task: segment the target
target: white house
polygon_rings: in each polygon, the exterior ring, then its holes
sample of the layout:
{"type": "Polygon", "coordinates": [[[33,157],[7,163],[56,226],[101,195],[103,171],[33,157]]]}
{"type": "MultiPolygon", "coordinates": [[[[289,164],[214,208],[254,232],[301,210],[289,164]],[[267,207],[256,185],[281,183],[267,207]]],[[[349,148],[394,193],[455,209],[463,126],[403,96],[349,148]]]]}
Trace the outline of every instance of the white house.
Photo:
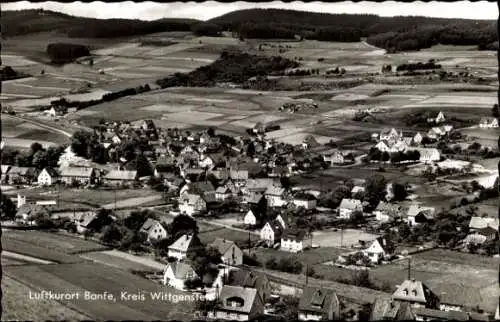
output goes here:
{"type": "Polygon", "coordinates": [[[398,217],[400,216],[400,211],[399,206],[388,203],[381,201],[377,206],[373,213],[375,216],[376,220],[382,223],[386,223],[392,221],[398,217]]]}
{"type": "Polygon", "coordinates": [[[203,247],[199,238],[195,235],[189,234],[185,234],[178,239],[172,244],[168,248],[168,257],[172,257],[177,259],[177,260],[181,261],[187,257],[191,252],[195,252],[203,247]]]}
{"type": "Polygon", "coordinates": [[[186,263],[178,262],[172,262],[167,265],[164,273],[163,280],[163,284],[169,286],[173,287],[179,290],[185,290],[185,281],[194,279],[198,276],[192,267],[192,266],[186,263]]]}
{"type": "Polygon", "coordinates": [[[387,141],[383,140],[384,141],[380,141],[374,146],[381,152],[391,152],[390,145],[387,141]]]}
{"type": "Polygon", "coordinates": [[[179,211],[190,216],[193,216],[194,214],[202,212],[206,210],[206,203],[204,199],[200,196],[196,194],[184,193],[184,194],[179,200],[179,211]]]}
{"type": "Polygon", "coordinates": [[[284,188],[274,185],[272,185],[267,188],[265,192],[265,196],[270,207],[281,207],[286,205],[287,203],[286,197],[285,195],[286,193],[284,188]]]}
{"type": "Polygon", "coordinates": [[[300,194],[302,195],[298,195],[294,196],[292,201],[295,206],[299,208],[300,207],[302,207],[308,210],[313,209],[315,209],[317,205],[317,201],[315,197],[311,195],[307,194],[300,194]]]}
{"type": "Polygon", "coordinates": [[[396,129],[392,128],[391,130],[387,131],[382,131],[379,136],[379,140],[381,141],[385,140],[394,142],[400,139],[400,133],[398,133],[396,129]]]}
{"type": "Polygon", "coordinates": [[[241,249],[232,241],[220,238],[217,238],[210,246],[217,249],[221,253],[223,263],[232,266],[237,266],[243,264],[243,253],[241,249]]]}
{"type": "Polygon", "coordinates": [[[392,296],[392,300],[400,302],[404,302],[409,303],[412,309],[419,308],[437,308],[438,306],[439,299],[435,293],[423,283],[412,278],[411,280],[406,280],[398,286],[396,290],[392,296]]]}
{"type": "Polygon", "coordinates": [[[382,260],[389,258],[394,255],[395,248],[393,243],[385,238],[379,237],[366,249],[363,252],[368,256],[372,263],[377,263],[382,260]]]}
{"type": "Polygon", "coordinates": [[[225,285],[222,289],[220,295],[220,304],[218,305],[212,318],[219,320],[242,321],[254,320],[264,314],[264,302],[255,288],[248,288],[239,286],[225,285]]]}
{"type": "Polygon", "coordinates": [[[359,211],[363,211],[363,207],[361,201],[356,199],[352,199],[344,198],[339,206],[339,217],[345,219],[350,219],[352,214],[355,212],[359,211]]]}
{"type": "Polygon", "coordinates": [[[215,191],[215,196],[216,200],[223,201],[228,199],[232,196],[232,192],[230,188],[226,185],[218,187],[215,191]]]}
{"type": "Polygon", "coordinates": [[[275,220],[273,221],[268,221],[261,230],[260,233],[260,239],[266,243],[268,247],[272,247],[279,241],[281,241],[281,236],[283,232],[283,229],[281,225],[282,224],[275,220]]]}
{"type": "Polygon", "coordinates": [[[145,233],[147,236],[147,240],[148,242],[161,240],[167,238],[167,231],[159,221],[149,218],[148,218],[144,224],[142,226],[139,231],[145,233]]]}
{"type": "Polygon", "coordinates": [[[406,150],[408,151],[412,150],[413,151],[418,151],[420,156],[418,161],[426,163],[438,161],[442,158],[441,157],[439,150],[435,148],[413,148],[406,150]]]}
{"type": "Polygon", "coordinates": [[[497,128],[499,127],[498,120],[497,118],[491,117],[485,117],[481,119],[479,125],[480,128],[497,128]]]}
{"type": "Polygon", "coordinates": [[[427,221],[433,219],[435,211],[435,208],[431,207],[422,207],[416,204],[412,204],[409,208],[407,214],[406,222],[411,226],[419,225],[419,224],[427,221]]]}
{"type": "Polygon", "coordinates": [[[51,168],[44,168],[40,173],[38,176],[37,181],[39,185],[49,186],[55,183],[59,177],[58,173],[55,170],[51,168]]]}
{"type": "Polygon", "coordinates": [[[206,155],[202,155],[200,158],[199,165],[200,168],[209,169],[210,169],[214,166],[215,162],[214,161],[211,157],[206,155]]]}
{"type": "Polygon", "coordinates": [[[280,249],[284,251],[295,253],[300,252],[311,247],[312,247],[312,237],[310,234],[306,234],[306,232],[301,230],[297,232],[288,232],[284,233],[281,239],[280,249]]]}
{"type": "Polygon", "coordinates": [[[428,118],[427,121],[429,123],[434,123],[438,124],[444,122],[446,120],[444,115],[443,112],[440,111],[436,117],[434,118],[428,118]]]}
{"type": "Polygon", "coordinates": [[[79,215],[78,217],[74,218],[74,221],[77,227],[77,232],[81,234],[85,233],[87,230],[91,229],[92,225],[97,217],[97,213],[91,211],[90,212],[86,212],[79,215]]]}
{"type": "Polygon", "coordinates": [[[255,215],[252,210],[249,210],[244,217],[244,219],[243,220],[245,225],[252,225],[252,226],[257,224],[257,219],[255,215]]]}
{"type": "Polygon", "coordinates": [[[423,137],[420,132],[417,132],[413,138],[413,143],[416,145],[420,145],[422,141],[423,137]]]}

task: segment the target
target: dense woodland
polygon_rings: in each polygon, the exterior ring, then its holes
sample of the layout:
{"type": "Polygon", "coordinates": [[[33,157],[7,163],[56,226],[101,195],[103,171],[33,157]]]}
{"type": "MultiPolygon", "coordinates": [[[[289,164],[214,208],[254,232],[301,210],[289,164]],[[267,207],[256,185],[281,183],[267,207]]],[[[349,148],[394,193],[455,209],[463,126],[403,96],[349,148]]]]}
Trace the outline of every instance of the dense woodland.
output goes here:
{"type": "Polygon", "coordinates": [[[46,52],[49,58],[51,59],[52,63],[64,63],[71,62],[78,58],[90,55],[90,51],[86,46],[77,44],[61,43],[52,43],[47,46],[46,52]]]}
{"type": "Polygon", "coordinates": [[[286,39],[306,39],[326,41],[357,42],[366,37],[369,44],[386,49],[391,52],[423,49],[438,44],[477,46],[481,50],[495,50],[498,46],[495,21],[434,18],[413,16],[381,17],[374,15],[348,14],[330,14],[277,9],[249,9],[235,11],[204,22],[190,19],[162,19],[154,21],[129,20],[125,19],[95,19],[71,16],[56,12],[40,10],[2,11],[1,16],[2,36],[6,37],[51,31],[56,31],[72,37],[87,38],[112,38],[137,36],[166,31],[190,31],[199,36],[218,36],[223,31],[230,31],[244,39],[248,38],[271,39],[275,38],[286,39]]]}

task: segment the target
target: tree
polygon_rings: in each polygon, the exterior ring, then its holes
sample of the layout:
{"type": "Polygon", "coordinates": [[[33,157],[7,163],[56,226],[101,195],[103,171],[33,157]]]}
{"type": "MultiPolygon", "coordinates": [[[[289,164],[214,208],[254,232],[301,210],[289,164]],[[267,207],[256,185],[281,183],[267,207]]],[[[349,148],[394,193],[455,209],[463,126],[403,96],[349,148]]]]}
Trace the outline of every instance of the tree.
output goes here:
{"type": "Polygon", "coordinates": [[[387,182],[384,176],[379,174],[377,174],[368,178],[366,182],[365,193],[365,198],[371,205],[375,207],[380,201],[385,199],[386,193],[387,182]]]}
{"type": "Polygon", "coordinates": [[[156,219],[157,219],[157,217],[154,213],[149,210],[145,209],[147,210],[137,211],[132,211],[129,216],[125,218],[123,222],[126,227],[132,231],[135,232],[139,231],[139,230],[142,226],[149,218],[156,219]]]}
{"type": "Polygon", "coordinates": [[[361,270],[360,272],[353,277],[353,284],[357,286],[369,288],[373,285],[372,284],[369,274],[369,271],[367,270],[361,270]]]}
{"type": "Polygon", "coordinates": [[[65,149],[65,146],[52,146],[47,149],[47,154],[46,152],[47,158],[47,165],[48,167],[52,167],[54,168],[58,166],[58,162],[60,158],[65,149]]]}
{"type": "Polygon", "coordinates": [[[33,154],[32,163],[33,166],[40,170],[48,166],[48,155],[47,151],[40,150],[33,154]]]}
{"type": "Polygon", "coordinates": [[[87,158],[87,154],[89,145],[90,145],[93,134],[89,132],[83,130],[79,130],[74,133],[71,139],[71,148],[74,153],[78,156],[82,157],[87,158]]]}
{"type": "Polygon", "coordinates": [[[187,215],[180,214],[174,218],[172,222],[167,226],[169,234],[173,236],[176,239],[183,235],[187,233],[191,233],[195,234],[198,233],[198,227],[196,221],[191,217],[187,215]]]}
{"type": "Polygon", "coordinates": [[[405,200],[408,194],[406,189],[406,185],[395,182],[392,185],[393,200],[396,201],[401,201],[405,200]]]}
{"type": "Polygon", "coordinates": [[[35,142],[31,144],[30,149],[31,155],[33,155],[37,152],[39,151],[43,151],[44,150],[43,147],[40,143],[36,142],[35,142]]]}
{"type": "Polygon", "coordinates": [[[101,241],[107,244],[119,244],[122,240],[124,236],[123,231],[119,226],[115,224],[111,224],[103,229],[103,233],[101,237],[101,241]]]}
{"type": "Polygon", "coordinates": [[[1,200],[0,209],[1,219],[4,220],[10,220],[14,219],[16,212],[16,207],[12,200],[6,195],[2,193],[0,193],[1,200]]]}
{"type": "Polygon", "coordinates": [[[500,115],[499,111],[498,104],[494,104],[493,108],[492,109],[492,116],[496,118],[498,118],[500,115]]]}
{"type": "Polygon", "coordinates": [[[145,154],[139,153],[141,154],[138,154],[135,160],[135,167],[137,171],[137,175],[140,177],[153,175],[154,172],[152,167],[150,163],[144,155],[145,154]]]}

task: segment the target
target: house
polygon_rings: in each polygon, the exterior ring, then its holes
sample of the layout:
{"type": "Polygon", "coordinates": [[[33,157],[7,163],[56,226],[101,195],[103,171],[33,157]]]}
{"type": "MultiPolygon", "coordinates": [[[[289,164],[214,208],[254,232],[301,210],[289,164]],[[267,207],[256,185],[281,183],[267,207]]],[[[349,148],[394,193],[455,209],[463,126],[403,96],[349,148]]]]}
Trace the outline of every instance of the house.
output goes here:
{"type": "Polygon", "coordinates": [[[361,212],[363,211],[363,207],[361,201],[356,199],[352,199],[344,198],[339,206],[339,217],[345,219],[350,219],[352,214],[355,212],[361,212]]]}
{"type": "Polygon", "coordinates": [[[417,281],[413,278],[409,280],[405,280],[402,284],[398,286],[396,291],[393,293],[392,298],[394,301],[405,302],[410,303],[412,309],[419,307],[435,309],[439,309],[439,300],[438,296],[431,291],[423,282],[417,281]]]}
{"type": "Polygon", "coordinates": [[[147,240],[148,242],[161,240],[167,238],[168,234],[166,230],[160,222],[151,218],[148,218],[144,224],[141,227],[139,231],[146,234],[147,236],[147,240]]]}
{"type": "Polygon", "coordinates": [[[201,249],[203,246],[197,235],[185,234],[168,247],[168,257],[172,257],[180,261],[184,260],[187,256],[201,249]]]}
{"type": "Polygon", "coordinates": [[[268,205],[268,206],[273,207],[281,207],[286,205],[287,203],[286,196],[286,192],[284,188],[273,184],[267,188],[264,195],[265,195],[268,205]]]}
{"type": "Polygon", "coordinates": [[[65,115],[68,111],[68,109],[62,106],[53,106],[49,109],[44,111],[46,115],[50,116],[51,117],[61,116],[65,115]]]}
{"type": "Polygon", "coordinates": [[[265,302],[270,295],[272,290],[270,282],[265,274],[261,274],[256,272],[251,271],[242,269],[239,269],[228,272],[230,273],[226,282],[227,285],[231,285],[257,289],[259,295],[265,302]]]}
{"type": "Polygon", "coordinates": [[[229,174],[229,178],[231,178],[234,182],[238,184],[239,183],[244,184],[249,178],[249,171],[247,170],[242,170],[230,169],[229,174]]]}
{"type": "Polygon", "coordinates": [[[77,216],[74,220],[75,223],[77,227],[77,232],[81,234],[85,233],[88,230],[92,229],[93,227],[96,223],[97,216],[96,212],[90,211],[88,212],[82,213],[77,216]]]}
{"type": "Polygon", "coordinates": [[[411,226],[419,225],[419,224],[433,220],[435,211],[435,208],[431,207],[422,207],[416,204],[412,204],[409,208],[407,213],[406,222],[411,226]]]}
{"type": "Polygon", "coordinates": [[[330,155],[322,157],[325,162],[329,162],[332,165],[336,165],[343,164],[354,161],[353,158],[348,157],[348,155],[345,155],[341,152],[337,150],[338,151],[335,151],[330,155]]]}
{"type": "Polygon", "coordinates": [[[420,145],[422,141],[423,137],[420,132],[417,132],[413,137],[413,144],[416,145],[420,145]]]}
{"type": "Polygon", "coordinates": [[[258,222],[257,218],[251,209],[246,214],[243,219],[244,224],[247,225],[255,226],[258,222]]]}
{"type": "Polygon", "coordinates": [[[458,311],[444,311],[422,307],[418,307],[412,309],[416,321],[469,321],[469,316],[467,313],[458,311]]]}
{"type": "Polygon", "coordinates": [[[282,234],[280,248],[283,251],[291,252],[293,253],[297,253],[312,247],[312,235],[308,234],[303,230],[298,231],[286,231],[282,234]]]}
{"type": "Polygon", "coordinates": [[[306,286],[303,290],[298,307],[298,321],[307,321],[311,320],[315,321],[326,320],[332,321],[333,320],[340,320],[341,316],[341,307],[340,302],[335,292],[332,290],[321,288],[306,286]]]}
{"type": "Polygon", "coordinates": [[[395,246],[393,242],[387,239],[382,237],[378,237],[378,238],[374,240],[368,248],[363,251],[369,258],[372,263],[380,263],[380,261],[391,258],[394,254],[395,250],[395,246]]]}
{"type": "Polygon", "coordinates": [[[215,319],[235,321],[246,321],[256,319],[264,314],[264,304],[263,300],[259,295],[256,289],[230,285],[225,285],[222,289],[219,297],[220,302],[215,311],[215,319]]]}
{"type": "Polygon", "coordinates": [[[351,191],[351,195],[353,198],[357,195],[361,193],[364,193],[365,192],[365,188],[361,186],[354,186],[351,191]]]}
{"type": "Polygon", "coordinates": [[[409,302],[400,302],[385,298],[377,298],[373,304],[371,312],[369,321],[411,321],[415,319],[410,306],[409,302]]]}
{"type": "Polygon", "coordinates": [[[468,312],[468,311],[481,309],[487,311],[492,311],[495,307],[488,307],[487,301],[485,301],[487,296],[482,294],[482,287],[478,285],[465,284],[458,280],[447,281],[447,282],[431,280],[428,285],[439,298],[439,306],[437,309],[444,311],[461,311],[468,312]]]}
{"type": "Polygon", "coordinates": [[[410,150],[419,152],[419,161],[422,162],[426,163],[438,161],[442,158],[441,157],[439,150],[435,148],[407,148],[406,152],[410,150]]]}
{"type": "Polygon", "coordinates": [[[390,222],[395,220],[401,216],[401,212],[399,206],[381,201],[373,212],[377,221],[384,223],[390,222]]]}
{"type": "Polygon", "coordinates": [[[390,146],[392,145],[387,142],[389,141],[382,140],[384,141],[379,141],[375,146],[379,151],[383,153],[384,152],[390,152],[391,150],[390,146]]]}
{"type": "Polygon", "coordinates": [[[87,184],[91,184],[95,183],[97,178],[95,169],[88,167],[61,167],[60,170],[61,181],[68,185],[74,182],[85,185],[87,184]]]}
{"type": "Polygon", "coordinates": [[[395,142],[399,140],[401,136],[400,135],[393,127],[391,130],[382,131],[379,136],[379,140],[382,141],[386,140],[390,142],[395,142]]]}
{"type": "Polygon", "coordinates": [[[188,187],[187,192],[191,194],[199,195],[206,203],[211,203],[216,201],[216,193],[215,189],[213,185],[210,181],[200,181],[196,182],[188,183],[188,187]]]}
{"type": "Polygon", "coordinates": [[[232,192],[230,188],[226,185],[218,187],[215,191],[215,196],[216,200],[223,201],[228,199],[232,196],[232,192]]]}
{"type": "Polygon", "coordinates": [[[288,227],[289,225],[289,219],[286,213],[281,213],[276,216],[275,220],[279,222],[283,229],[284,232],[288,227]]]}
{"type": "Polygon", "coordinates": [[[434,140],[438,139],[446,134],[446,131],[443,129],[439,127],[434,127],[430,129],[427,134],[427,137],[434,140]]]}
{"type": "Polygon", "coordinates": [[[283,232],[283,229],[281,225],[278,221],[274,220],[272,221],[268,221],[263,227],[260,232],[260,239],[265,242],[265,244],[269,247],[274,247],[276,243],[281,241],[281,237],[283,232]]]}
{"type": "Polygon", "coordinates": [[[207,203],[200,195],[188,193],[184,193],[179,200],[179,208],[180,212],[192,216],[198,213],[206,211],[207,207],[207,203]]]}
{"type": "Polygon", "coordinates": [[[163,284],[169,286],[173,287],[179,290],[185,290],[185,281],[190,280],[197,278],[198,276],[190,264],[185,263],[181,262],[172,262],[167,265],[164,273],[163,280],[163,284]]]}
{"type": "Polygon", "coordinates": [[[435,118],[428,118],[427,121],[429,123],[434,123],[438,124],[444,122],[446,120],[444,115],[443,112],[440,111],[435,118]]]}
{"type": "Polygon", "coordinates": [[[45,168],[39,173],[37,181],[39,185],[48,186],[55,184],[58,180],[60,176],[59,175],[55,169],[47,167],[48,168],[45,168]]]}
{"type": "Polygon", "coordinates": [[[310,135],[307,135],[303,140],[302,145],[303,149],[311,149],[319,146],[320,145],[314,136],[310,135]]]}
{"type": "Polygon", "coordinates": [[[149,119],[142,121],[141,127],[143,131],[156,131],[156,127],[154,121],[149,119]]]}
{"type": "Polygon", "coordinates": [[[296,207],[302,207],[308,210],[313,209],[315,209],[317,205],[317,201],[315,197],[309,194],[296,194],[298,195],[294,196],[292,201],[293,203],[296,207]]]}
{"type": "Polygon", "coordinates": [[[498,218],[479,217],[475,216],[473,217],[472,217],[469,223],[469,228],[471,231],[475,231],[490,227],[494,229],[498,230],[499,225],[499,221],[498,218]]]}
{"type": "Polygon", "coordinates": [[[198,164],[200,168],[206,169],[210,169],[214,167],[215,163],[215,162],[210,156],[206,155],[201,155],[200,158],[200,160],[198,164]]]}
{"type": "Polygon", "coordinates": [[[6,184],[31,184],[37,177],[37,170],[33,167],[25,167],[11,166],[5,178],[6,184]]]}
{"type": "Polygon", "coordinates": [[[237,266],[243,264],[243,253],[241,249],[232,241],[218,238],[209,246],[216,248],[221,254],[223,263],[232,266],[237,266]]]}
{"type": "Polygon", "coordinates": [[[44,218],[49,218],[50,214],[49,210],[45,207],[41,205],[31,204],[22,204],[15,214],[15,221],[22,224],[32,226],[36,225],[36,219],[46,217],[44,218]]]}
{"type": "Polygon", "coordinates": [[[158,157],[156,161],[154,174],[157,178],[158,177],[162,174],[175,172],[177,168],[177,159],[174,157],[158,157]]]}
{"type": "Polygon", "coordinates": [[[0,180],[2,184],[6,184],[7,182],[7,175],[11,168],[11,165],[6,165],[2,164],[0,167],[1,167],[1,178],[0,180]]]}
{"type": "Polygon", "coordinates": [[[491,117],[483,117],[485,118],[481,118],[479,125],[480,128],[497,128],[499,127],[498,120],[497,118],[491,117]]]}
{"type": "Polygon", "coordinates": [[[103,178],[103,182],[106,184],[110,185],[114,185],[129,184],[136,182],[138,180],[137,171],[121,170],[112,170],[106,174],[103,178]]]}

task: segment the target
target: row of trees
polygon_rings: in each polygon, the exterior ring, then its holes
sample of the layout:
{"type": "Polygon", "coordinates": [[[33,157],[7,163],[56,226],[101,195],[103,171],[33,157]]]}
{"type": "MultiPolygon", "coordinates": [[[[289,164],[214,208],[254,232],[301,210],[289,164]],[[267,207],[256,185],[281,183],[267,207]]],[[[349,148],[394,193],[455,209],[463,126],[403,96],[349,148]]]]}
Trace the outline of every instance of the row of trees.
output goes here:
{"type": "Polygon", "coordinates": [[[366,162],[373,161],[380,161],[385,162],[389,161],[392,163],[398,163],[406,161],[418,161],[420,158],[420,152],[416,150],[410,150],[403,152],[404,151],[394,152],[389,153],[388,151],[382,152],[378,149],[376,147],[372,147],[367,155],[362,159],[366,162]]]}
{"type": "Polygon", "coordinates": [[[436,69],[440,69],[442,66],[440,64],[436,64],[432,59],[425,63],[420,62],[414,63],[408,63],[402,64],[397,66],[396,71],[410,71],[423,70],[436,69]]]}
{"type": "Polygon", "coordinates": [[[2,150],[2,162],[5,164],[9,164],[24,167],[34,167],[40,170],[46,167],[57,167],[57,164],[62,153],[64,152],[65,146],[52,146],[45,149],[40,143],[36,142],[29,147],[31,148],[27,151],[22,151],[16,150],[6,147],[2,150]]]}

